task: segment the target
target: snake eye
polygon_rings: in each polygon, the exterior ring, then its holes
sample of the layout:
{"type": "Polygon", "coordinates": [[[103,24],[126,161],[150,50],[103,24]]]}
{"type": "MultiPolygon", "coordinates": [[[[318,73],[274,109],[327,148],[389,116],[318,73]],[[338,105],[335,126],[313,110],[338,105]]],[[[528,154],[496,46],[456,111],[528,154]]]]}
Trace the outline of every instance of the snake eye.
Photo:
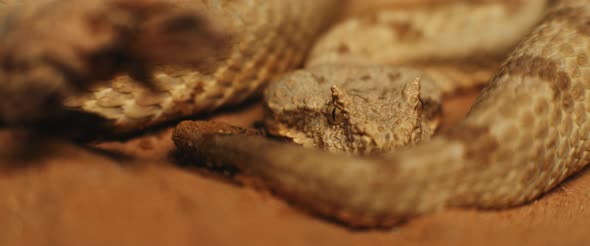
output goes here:
{"type": "Polygon", "coordinates": [[[343,117],[342,110],[336,106],[334,105],[330,105],[328,109],[328,119],[331,124],[333,124],[338,125],[343,123],[343,117]]]}

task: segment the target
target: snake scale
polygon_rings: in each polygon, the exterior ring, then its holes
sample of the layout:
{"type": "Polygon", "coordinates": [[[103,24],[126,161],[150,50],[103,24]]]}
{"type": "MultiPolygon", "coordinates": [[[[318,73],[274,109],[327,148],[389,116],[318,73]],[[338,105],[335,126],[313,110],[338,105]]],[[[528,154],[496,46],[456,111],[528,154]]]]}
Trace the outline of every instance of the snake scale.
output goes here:
{"type": "Polygon", "coordinates": [[[316,213],[355,226],[376,226],[391,225],[411,217],[449,207],[501,208],[525,203],[538,197],[590,162],[589,143],[590,121],[586,120],[590,109],[590,0],[555,0],[543,20],[517,47],[503,64],[488,86],[483,90],[465,119],[455,127],[422,144],[389,154],[385,158],[354,157],[307,149],[291,144],[278,142],[260,137],[244,135],[242,130],[234,128],[213,131],[206,123],[183,122],[177,127],[173,139],[181,150],[237,166],[247,172],[262,178],[279,192],[316,213]]]}

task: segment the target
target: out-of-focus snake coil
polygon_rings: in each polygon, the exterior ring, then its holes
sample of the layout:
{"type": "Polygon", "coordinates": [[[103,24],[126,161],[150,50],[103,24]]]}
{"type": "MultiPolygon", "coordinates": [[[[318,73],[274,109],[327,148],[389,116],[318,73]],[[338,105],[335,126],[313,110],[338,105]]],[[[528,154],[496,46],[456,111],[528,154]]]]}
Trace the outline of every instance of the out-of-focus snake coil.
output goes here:
{"type": "Polygon", "coordinates": [[[196,69],[192,67],[161,67],[155,72],[154,79],[156,91],[149,91],[137,85],[127,76],[119,76],[110,83],[94,89],[92,93],[67,99],[65,103],[66,107],[77,108],[101,115],[113,121],[113,131],[122,132],[136,130],[169,120],[193,114],[209,112],[222,106],[238,104],[260,91],[265,83],[300,64],[315,38],[333,19],[336,12],[331,10],[339,1],[331,0],[327,1],[305,0],[300,1],[282,0],[258,0],[252,1],[239,0],[235,1],[191,1],[195,3],[182,2],[187,5],[199,5],[198,8],[203,9],[213,18],[226,24],[225,30],[233,36],[230,53],[218,60],[215,66],[196,69]]]}
{"type": "Polygon", "coordinates": [[[278,191],[320,214],[358,226],[390,225],[407,218],[447,207],[473,207],[500,208],[524,203],[538,197],[590,162],[589,143],[590,122],[587,117],[590,110],[590,0],[559,0],[554,2],[543,20],[513,52],[478,98],[466,118],[457,126],[425,143],[405,150],[393,152],[381,159],[353,157],[333,154],[272,141],[260,137],[206,132],[207,128],[195,123],[183,122],[177,128],[173,137],[178,147],[192,153],[235,165],[248,172],[265,179],[278,191]]]}

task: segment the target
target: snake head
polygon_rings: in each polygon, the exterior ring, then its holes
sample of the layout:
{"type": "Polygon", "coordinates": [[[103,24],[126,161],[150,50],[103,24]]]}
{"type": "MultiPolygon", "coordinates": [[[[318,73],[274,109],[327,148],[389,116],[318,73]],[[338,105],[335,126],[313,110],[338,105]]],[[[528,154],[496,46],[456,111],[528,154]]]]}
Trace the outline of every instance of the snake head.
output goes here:
{"type": "MultiPolygon", "coordinates": [[[[265,121],[269,133],[290,139],[297,143],[330,151],[360,154],[371,154],[389,151],[419,142],[432,134],[431,129],[424,129],[426,125],[423,117],[424,107],[423,100],[431,100],[433,96],[422,94],[424,81],[431,83],[429,79],[417,79],[419,74],[411,70],[399,73],[398,69],[387,67],[372,68],[363,66],[344,67],[342,71],[335,67],[327,65],[313,68],[309,71],[299,71],[270,86],[266,92],[266,104],[267,116],[265,121]]],[[[432,92],[427,87],[427,94],[432,92]]]]}
{"type": "Polygon", "coordinates": [[[369,154],[386,151],[418,142],[421,136],[421,119],[422,105],[420,99],[420,79],[415,79],[394,90],[384,91],[379,96],[353,89],[347,91],[335,85],[331,86],[332,98],[323,109],[328,123],[325,131],[319,132],[319,137],[322,141],[317,141],[321,148],[332,151],[341,151],[359,154],[369,154]]]}

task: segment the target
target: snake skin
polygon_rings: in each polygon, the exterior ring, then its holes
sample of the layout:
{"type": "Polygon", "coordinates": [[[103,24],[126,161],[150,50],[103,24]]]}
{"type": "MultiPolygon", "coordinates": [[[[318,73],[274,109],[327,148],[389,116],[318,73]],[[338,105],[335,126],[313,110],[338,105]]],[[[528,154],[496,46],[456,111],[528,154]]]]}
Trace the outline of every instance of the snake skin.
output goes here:
{"type": "Polygon", "coordinates": [[[229,163],[266,180],[279,192],[316,213],[355,226],[381,226],[394,224],[414,216],[450,207],[500,208],[522,204],[537,198],[586,165],[590,160],[590,121],[586,120],[590,109],[590,0],[559,0],[554,2],[543,21],[513,52],[478,98],[466,118],[457,126],[426,143],[409,149],[389,154],[380,160],[338,155],[269,140],[261,137],[211,133],[197,123],[185,122],[178,125],[173,139],[181,150],[203,156],[212,157],[219,162],[229,163]]]}
{"type": "MultiPolygon", "coordinates": [[[[321,32],[332,24],[348,3],[357,1],[319,0],[276,0],[272,1],[256,0],[209,0],[205,1],[169,0],[180,6],[203,8],[221,22],[228,22],[228,30],[235,38],[231,54],[207,70],[191,68],[163,67],[155,74],[155,81],[160,90],[156,92],[149,91],[136,84],[127,76],[121,76],[89,93],[66,99],[64,104],[69,108],[98,114],[110,122],[113,133],[132,132],[167,121],[174,120],[191,115],[213,111],[221,107],[238,104],[259,93],[266,83],[299,66],[321,32]]],[[[477,1],[466,4],[458,3],[432,11],[423,6],[416,11],[388,12],[384,19],[400,19],[401,23],[383,25],[394,27],[389,31],[398,32],[405,22],[415,25],[424,36],[413,41],[420,41],[421,47],[408,46],[402,41],[400,45],[384,46],[389,55],[391,50],[404,51],[402,57],[408,54],[424,53],[431,49],[419,48],[430,46],[446,47],[444,57],[460,57],[475,50],[485,51],[502,50],[514,43],[536,20],[542,11],[545,0],[520,1],[505,0],[497,2],[477,1]],[[472,35],[472,25],[461,25],[461,23],[495,23],[501,20],[512,23],[511,28],[497,29],[501,24],[488,26],[492,35],[487,42],[480,42],[479,35],[472,35]],[[455,49],[464,46],[457,42],[430,45],[433,40],[447,40],[458,35],[470,38],[469,49],[455,49]],[[444,25],[438,32],[426,26],[444,25]],[[458,13],[469,13],[471,9],[472,14],[462,17],[458,13]],[[459,31],[467,28],[467,33],[459,31]]],[[[467,73],[455,69],[427,67],[436,77],[445,93],[450,93],[460,87],[467,87],[486,80],[476,72],[467,73]]],[[[317,52],[323,49],[325,41],[317,44],[311,59],[318,56],[317,52]]],[[[379,7],[381,3],[368,3],[367,6],[379,7]]],[[[372,42],[389,41],[371,37],[372,42]]],[[[400,57],[399,53],[389,57],[400,57]]],[[[404,34],[400,38],[407,41],[404,34]]],[[[333,49],[325,49],[329,53],[333,49]]]]}
{"type": "Polygon", "coordinates": [[[203,8],[220,21],[227,21],[235,37],[231,54],[226,58],[212,71],[205,71],[192,68],[163,67],[155,75],[155,82],[161,91],[151,92],[134,83],[128,76],[120,76],[110,83],[94,90],[90,93],[67,99],[65,105],[71,108],[95,113],[109,119],[115,132],[128,132],[151,126],[169,120],[198,113],[203,113],[215,110],[222,106],[237,104],[257,93],[266,82],[299,65],[319,32],[331,22],[337,14],[336,5],[340,2],[336,0],[304,0],[300,1],[282,0],[246,0],[224,1],[220,0],[194,1],[175,1],[178,5],[203,8]]]}

